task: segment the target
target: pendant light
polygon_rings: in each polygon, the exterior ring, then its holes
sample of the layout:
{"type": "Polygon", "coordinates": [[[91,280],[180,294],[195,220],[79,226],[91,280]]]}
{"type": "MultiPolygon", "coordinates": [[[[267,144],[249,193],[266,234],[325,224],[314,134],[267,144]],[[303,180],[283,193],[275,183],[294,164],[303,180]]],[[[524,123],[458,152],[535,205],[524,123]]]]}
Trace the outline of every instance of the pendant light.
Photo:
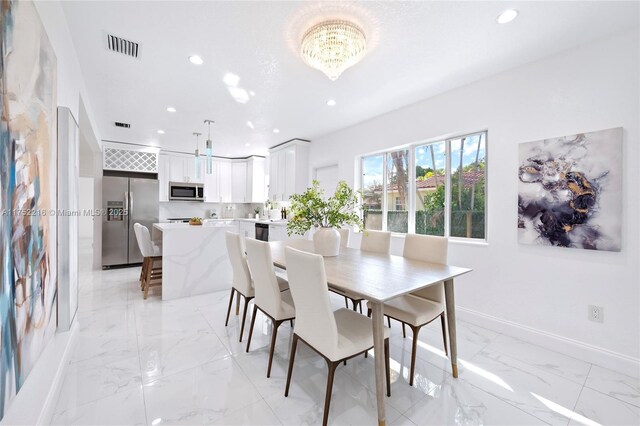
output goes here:
{"type": "Polygon", "coordinates": [[[204,119],[204,123],[208,125],[208,138],[206,142],[206,173],[208,174],[212,174],[212,143],[210,133],[210,125],[215,122],[212,120],[207,120],[209,119],[205,120],[204,119]]]}
{"type": "Polygon", "coordinates": [[[196,179],[201,179],[200,157],[199,150],[199,145],[198,143],[199,137],[202,133],[195,132],[192,134],[196,136],[196,141],[195,158],[194,156],[195,164],[195,171],[196,179]]]}

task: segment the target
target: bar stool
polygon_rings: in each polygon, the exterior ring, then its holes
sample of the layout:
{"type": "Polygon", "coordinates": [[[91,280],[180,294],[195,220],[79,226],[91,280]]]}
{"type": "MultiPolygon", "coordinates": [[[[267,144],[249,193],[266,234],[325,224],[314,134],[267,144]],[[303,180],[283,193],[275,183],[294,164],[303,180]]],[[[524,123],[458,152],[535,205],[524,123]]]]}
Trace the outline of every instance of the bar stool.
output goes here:
{"type": "Polygon", "coordinates": [[[161,286],[162,282],[162,266],[158,267],[155,266],[155,262],[162,261],[162,253],[160,248],[152,243],[148,228],[138,223],[134,223],[134,230],[139,248],[143,256],[143,263],[141,273],[141,290],[144,291],[144,299],[147,299],[149,288],[153,286],[161,286]]]}

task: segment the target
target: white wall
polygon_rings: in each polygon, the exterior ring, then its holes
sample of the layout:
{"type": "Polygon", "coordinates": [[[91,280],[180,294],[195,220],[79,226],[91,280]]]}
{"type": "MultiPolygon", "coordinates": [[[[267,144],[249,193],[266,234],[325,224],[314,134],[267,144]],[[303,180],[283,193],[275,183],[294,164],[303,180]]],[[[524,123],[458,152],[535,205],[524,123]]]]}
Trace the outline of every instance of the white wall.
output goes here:
{"type": "MultiPolygon", "coordinates": [[[[90,177],[79,177],[79,207],[80,211],[88,210],[94,208],[94,179],[90,177]]],[[[78,234],[80,239],[89,240],[93,238],[93,218],[90,216],[80,216],[78,222],[78,234]]]]}
{"type": "MultiPolygon", "coordinates": [[[[48,424],[52,413],[64,366],[67,362],[77,329],[74,325],[71,332],[57,333],[55,337],[48,345],[3,418],[3,424],[48,424]]],[[[70,33],[59,1],[40,1],[34,3],[57,57],[57,105],[69,107],[77,121],[80,117],[80,103],[84,101],[94,140],[102,140],[95,134],[97,129],[86,91],[80,67],[70,33]]]]}
{"type": "Polygon", "coordinates": [[[480,81],[314,140],[311,151],[311,168],[338,162],[340,178],[353,183],[356,172],[354,157],[361,154],[441,136],[488,129],[488,245],[450,244],[449,259],[452,264],[474,268],[473,272],[457,281],[456,300],[458,306],[572,340],[599,348],[634,364],[640,356],[639,267],[639,166],[639,64],[640,38],[637,30],[575,49],[480,81]],[[624,128],[624,170],[623,247],[620,253],[518,245],[517,238],[518,144],[550,137],[600,130],[619,126],[624,128]],[[587,321],[587,304],[604,305],[604,325],[587,321]]]}

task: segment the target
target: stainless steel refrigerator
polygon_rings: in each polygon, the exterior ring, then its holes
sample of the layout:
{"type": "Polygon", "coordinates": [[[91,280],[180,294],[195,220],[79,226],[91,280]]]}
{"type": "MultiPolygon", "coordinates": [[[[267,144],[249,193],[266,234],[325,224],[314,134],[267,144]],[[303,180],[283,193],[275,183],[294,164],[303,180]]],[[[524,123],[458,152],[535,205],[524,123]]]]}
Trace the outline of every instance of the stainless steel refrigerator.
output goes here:
{"type": "Polygon", "coordinates": [[[103,179],[103,207],[104,211],[102,229],[102,266],[105,267],[141,263],[143,258],[138,246],[133,227],[135,222],[146,226],[152,233],[152,224],[158,222],[159,208],[159,202],[158,181],[150,179],[106,176],[103,179]]]}

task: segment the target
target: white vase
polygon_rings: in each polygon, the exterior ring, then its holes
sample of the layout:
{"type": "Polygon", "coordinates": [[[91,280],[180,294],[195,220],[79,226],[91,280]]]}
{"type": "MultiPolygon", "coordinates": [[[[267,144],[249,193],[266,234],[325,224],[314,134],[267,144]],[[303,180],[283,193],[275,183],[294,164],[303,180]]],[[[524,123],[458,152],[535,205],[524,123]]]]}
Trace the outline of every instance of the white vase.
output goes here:
{"type": "Polygon", "coordinates": [[[321,227],[313,234],[313,238],[315,253],[324,256],[336,256],[339,254],[340,246],[340,233],[335,228],[327,227],[321,227]]]}

